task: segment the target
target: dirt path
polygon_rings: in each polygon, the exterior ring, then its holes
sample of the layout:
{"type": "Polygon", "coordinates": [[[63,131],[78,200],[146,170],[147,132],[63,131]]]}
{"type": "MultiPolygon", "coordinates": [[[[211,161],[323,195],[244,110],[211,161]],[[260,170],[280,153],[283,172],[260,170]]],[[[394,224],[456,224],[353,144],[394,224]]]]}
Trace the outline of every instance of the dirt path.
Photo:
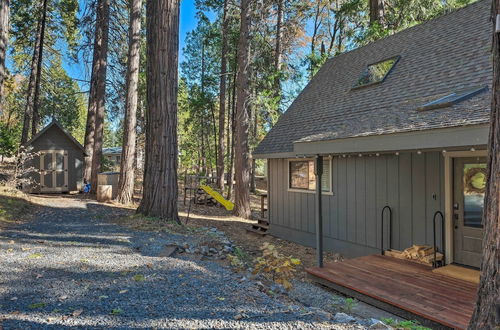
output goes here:
{"type": "Polygon", "coordinates": [[[360,326],[331,323],[324,315],[299,304],[291,305],[270,297],[259,291],[257,285],[213,261],[194,261],[185,257],[171,258],[158,257],[159,252],[168,244],[189,242],[190,237],[168,233],[159,233],[135,231],[113,224],[107,220],[116,217],[125,216],[131,211],[98,204],[91,201],[68,197],[41,197],[32,200],[40,206],[33,221],[0,232],[0,329],[21,329],[42,328],[46,329],[77,328],[299,328],[360,328],[360,326]]]}

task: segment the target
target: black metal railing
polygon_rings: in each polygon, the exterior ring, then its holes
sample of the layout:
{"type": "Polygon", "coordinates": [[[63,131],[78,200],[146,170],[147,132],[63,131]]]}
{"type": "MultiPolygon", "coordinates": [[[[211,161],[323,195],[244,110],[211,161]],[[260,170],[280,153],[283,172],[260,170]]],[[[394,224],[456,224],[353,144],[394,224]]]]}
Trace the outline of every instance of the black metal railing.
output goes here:
{"type": "Polygon", "coordinates": [[[392,211],[391,207],[387,205],[382,209],[381,214],[381,253],[383,256],[384,252],[384,223],[385,217],[384,219],[385,210],[389,210],[389,249],[392,249],[392,211]]]}
{"type": "Polygon", "coordinates": [[[436,211],[433,218],[433,236],[434,254],[433,267],[436,268],[438,267],[437,254],[438,250],[436,240],[436,217],[439,215],[441,219],[441,233],[442,237],[441,238],[442,252],[443,258],[440,263],[440,265],[444,265],[445,251],[445,231],[444,224],[445,226],[444,216],[442,212],[440,211],[436,211]]]}

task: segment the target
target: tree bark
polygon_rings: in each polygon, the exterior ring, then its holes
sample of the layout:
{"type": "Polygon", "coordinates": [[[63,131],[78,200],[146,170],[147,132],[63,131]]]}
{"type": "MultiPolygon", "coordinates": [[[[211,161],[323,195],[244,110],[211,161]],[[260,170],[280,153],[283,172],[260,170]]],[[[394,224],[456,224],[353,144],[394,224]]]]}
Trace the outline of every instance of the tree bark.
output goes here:
{"type": "Polygon", "coordinates": [[[235,152],[235,207],[234,211],[237,216],[249,219],[251,215],[250,204],[249,188],[250,174],[250,160],[251,156],[249,152],[248,140],[249,136],[249,111],[250,101],[249,80],[250,28],[251,23],[250,6],[250,0],[241,0],[241,18],[238,51],[237,97],[236,110],[235,152]]]}
{"type": "MultiPolygon", "coordinates": [[[[256,190],[256,161],[252,157],[251,162],[251,167],[250,174],[251,172],[250,181],[250,192],[255,194],[256,190]]],[[[257,140],[258,117],[258,116],[256,107],[252,107],[252,115],[253,119],[252,128],[252,140],[255,141],[257,140]]],[[[254,94],[258,91],[254,90],[254,94]]]]}
{"type": "MultiPolygon", "coordinates": [[[[231,115],[228,119],[228,127],[230,128],[231,134],[228,133],[228,140],[230,136],[230,140],[228,144],[230,150],[228,157],[228,184],[227,199],[231,200],[232,196],[234,176],[233,177],[234,169],[234,156],[235,134],[235,119],[236,97],[236,76],[237,64],[235,60],[235,64],[233,70],[233,75],[231,93],[231,115]]],[[[235,59],[237,56],[237,49],[235,46],[235,59]]]]}
{"type": "Polygon", "coordinates": [[[91,191],[95,194],[97,187],[97,176],[100,170],[102,153],[103,132],[103,128],[105,109],[106,81],[108,44],[109,30],[110,0],[98,0],[96,10],[96,22],[92,69],[88,111],[84,145],[86,154],[85,163],[84,177],[86,181],[91,183],[91,191]]]}
{"type": "Polygon", "coordinates": [[[44,47],[45,35],[47,16],[47,12],[48,0],[44,0],[42,10],[39,47],[37,51],[38,52],[37,61],[37,65],[35,89],[34,93],[33,102],[33,108],[32,127],[31,125],[32,132],[32,136],[35,136],[37,132],[40,119],[40,115],[39,111],[40,105],[40,101],[41,77],[43,69],[43,53],[44,47]]]}
{"type": "Polygon", "coordinates": [[[377,23],[381,24],[382,23],[383,13],[383,0],[369,0],[370,21],[370,25],[377,23]]]}
{"type": "Polygon", "coordinates": [[[130,16],[129,39],[127,78],[127,93],[126,97],[124,131],[122,147],[121,166],[119,181],[119,185],[117,197],[117,201],[123,204],[130,204],[133,200],[135,173],[136,137],[137,112],[138,102],[138,86],[140,63],[141,24],[142,14],[141,16],[142,0],[130,0],[130,16]]]}
{"type": "Polygon", "coordinates": [[[280,82],[281,84],[280,74],[282,59],[282,35],[283,13],[283,4],[284,0],[277,0],[277,12],[276,35],[275,45],[274,64],[274,69],[275,73],[274,82],[275,95],[278,99],[278,103],[281,96],[281,87],[280,82]]]}
{"type": "Polygon", "coordinates": [[[7,51],[8,42],[9,38],[9,32],[10,24],[9,26],[10,14],[10,0],[0,0],[0,113],[3,113],[3,87],[6,76],[6,70],[5,63],[7,51]]]}
{"type": "Polygon", "coordinates": [[[37,73],[40,68],[38,65],[39,61],[38,60],[40,44],[42,38],[41,34],[42,30],[42,23],[40,18],[37,26],[35,40],[35,45],[33,49],[33,54],[31,63],[30,74],[27,91],[27,97],[24,114],[23,125],[21,136],[21,145],[25,144],[28,141],[30,132],[30,127],[33,115],[34,103],[35,90],[37,83],[37,73]]]}
{"type": "Polygon", "coordinates": [[[146,140],[146,159],[144,179],[144,193],[138,212],[146,215],[179,222],[177,201],[178,197],[177,171],[178,165],[177,110],[178,70],[179,6],[179,0],[147,0],[147,98],[148,102],[146,140]]]}
{"type": "MultiPolygon", "coordinates": [[[[484,203],[483,222],[484,227],[483,248],[481,266],[481,273],[475,309],[469,325],[469,329],[497,329],[500,325],[500,271],[499,267],[500,257],[500,215],[499,210],[500,198],[500,37],[499,33],[493,32],[493,76],[490,130],[488,148],[488,158],[486,191],[484,203]]],[[[495,25],[496,17],[500,12],[498,1],[494,0],[492,7],[492,13],[493,31],[495,31],[495,25]]]]}
{"type": "Polygon", "coordinates": [[[223,9],[222,36],[221,62],[219,104],[219,126],[218,145],[217,168],[217,186],[223,193],[224,189],[224,169],[225,147],[224,143],[225,135],[224,135],[226,111],[226,92],[227,56],[228,40],[227,36],[228,30],[228,19],[227,15],[228,5],[228,0],[224,0],[223,9]]]}

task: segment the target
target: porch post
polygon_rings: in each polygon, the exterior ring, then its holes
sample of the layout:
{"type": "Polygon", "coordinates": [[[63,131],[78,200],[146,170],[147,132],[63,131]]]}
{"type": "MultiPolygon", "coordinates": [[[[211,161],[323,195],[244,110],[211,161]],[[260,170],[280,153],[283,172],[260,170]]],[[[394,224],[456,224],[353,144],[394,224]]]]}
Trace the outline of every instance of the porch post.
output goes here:
{"type": "Polygon", "coordinates": [[[322,212],[322,185],[321,185],[323,169],[323,158],[321,155],[317,155],[315,165],[316,189],[316,206],[315,210],[316,234],[316,247],[318,267],[323,267],[323,235],[322,212]]]}

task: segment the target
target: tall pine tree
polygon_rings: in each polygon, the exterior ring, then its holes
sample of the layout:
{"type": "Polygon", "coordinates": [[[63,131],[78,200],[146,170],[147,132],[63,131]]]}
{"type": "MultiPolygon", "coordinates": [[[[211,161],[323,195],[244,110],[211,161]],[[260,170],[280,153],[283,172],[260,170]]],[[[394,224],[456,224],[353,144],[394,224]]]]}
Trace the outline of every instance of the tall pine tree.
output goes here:
{"type": "Polygon", "coordinates": [[[146,154],[145,169],[143,187],[143,197],[137,212],[146,215],[179,222],[177,202],[178,196],[177,170],[178,166],[177,112],[179,29],[179,0],[147,0],[147,7],[147,101],[146,154]]]}
{"type": "Polygon", "coordinates": [[[136,150],[136,131],[138,99],[138,90],[140,62],[141,26],[142,14],[141,16],[142,0],[130,0],[129,48],[128,53],[127,86],[127,91],[125,105],[125,119],[122,149],[120,179],[119,177],[119,187],[117,196],[117,200],[125,205],[133,201],[135,173],[134,163],[136,150]]]}

